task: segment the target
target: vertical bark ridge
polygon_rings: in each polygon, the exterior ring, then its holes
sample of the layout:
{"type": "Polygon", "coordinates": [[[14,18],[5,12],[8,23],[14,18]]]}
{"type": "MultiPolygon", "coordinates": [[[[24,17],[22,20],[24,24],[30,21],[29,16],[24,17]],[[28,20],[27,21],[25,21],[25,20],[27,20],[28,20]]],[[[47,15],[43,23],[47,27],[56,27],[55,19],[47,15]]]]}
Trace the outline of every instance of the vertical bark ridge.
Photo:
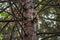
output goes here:
{"type": "Polygon", "coordinates": [[[24,5],[23,11],[24,9],[23,13],[23,17],[24,17],[22,21],[22,26],[24,29],[25,33],[22,34],[24,34],[23,39],[24,40],[37,40],[37,36],[35,32],[37,29],[37,14],[34,8],[34,0],[22,0],[22,2],[24,5]]]}

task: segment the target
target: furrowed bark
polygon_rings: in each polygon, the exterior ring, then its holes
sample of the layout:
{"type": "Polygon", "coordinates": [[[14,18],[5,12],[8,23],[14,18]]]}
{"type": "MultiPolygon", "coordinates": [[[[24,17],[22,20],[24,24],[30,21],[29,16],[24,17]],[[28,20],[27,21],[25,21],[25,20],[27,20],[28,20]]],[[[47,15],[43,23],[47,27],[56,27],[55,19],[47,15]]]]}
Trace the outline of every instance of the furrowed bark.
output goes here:
{"type": "Polygon", "coordinates": [[[34,0],[22,0],[23,6],[24,4],[23,11],[24,9],[23,13],[22,26],[24,29],[25,33],[23,33],[24,35],[23,36],[23,40],[37,40],[37,34],[36,36],[37,26],[37,14],[34,8],[34,0]]]}

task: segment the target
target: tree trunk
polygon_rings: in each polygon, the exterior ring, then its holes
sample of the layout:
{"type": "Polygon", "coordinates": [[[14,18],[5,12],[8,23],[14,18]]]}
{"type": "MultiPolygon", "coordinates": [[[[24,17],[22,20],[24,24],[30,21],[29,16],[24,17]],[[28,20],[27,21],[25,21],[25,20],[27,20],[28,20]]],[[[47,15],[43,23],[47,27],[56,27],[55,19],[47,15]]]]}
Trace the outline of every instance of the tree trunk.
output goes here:
{"type": "Polygon", "coordinates": [[[24,36],[23,34],[23,40],[37,40],[37,34],[36,36],[37,26],[37,14],[34,8],[34,0],[22,0],[23,6],[24,4],[23,11],[24,9],[23,14],[22,26],[24,29],[24,34],[23,32],[24,36]]]}

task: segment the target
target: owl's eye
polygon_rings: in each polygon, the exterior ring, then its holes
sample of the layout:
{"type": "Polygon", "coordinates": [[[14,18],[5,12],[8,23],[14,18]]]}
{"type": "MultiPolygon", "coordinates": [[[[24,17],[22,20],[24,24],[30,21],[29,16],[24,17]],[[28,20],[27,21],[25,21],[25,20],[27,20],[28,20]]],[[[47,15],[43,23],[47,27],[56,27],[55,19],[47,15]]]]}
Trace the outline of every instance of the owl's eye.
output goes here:
{"type": "Polygon", "coordinates": [[[35,15],[34,11],[33,14],[34,15],[35,15]]]}
{"type": "Polygon", "coordinates": [[[26,16],[25,18],[24,16],[24,20],[27,20],[26,16]]]}

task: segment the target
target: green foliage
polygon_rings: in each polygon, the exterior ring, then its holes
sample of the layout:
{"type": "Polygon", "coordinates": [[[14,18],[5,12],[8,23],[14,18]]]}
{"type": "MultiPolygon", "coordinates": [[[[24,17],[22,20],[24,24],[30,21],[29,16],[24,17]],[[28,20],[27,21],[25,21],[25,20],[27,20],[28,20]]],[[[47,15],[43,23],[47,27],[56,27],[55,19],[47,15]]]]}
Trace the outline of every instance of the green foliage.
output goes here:
{"type": "Polygon", "coordinates": [[[4,12],[0,14],[2,19],[4,19],[7,15],[8,14],[4,12]]]}
{"type": "Polygon", "coordinates": [[[5,35],[1,34],[0,35],[0,40],[3,40],[3,36],[5,35]]]}
{"type": "Polygon", "coordinates": [[[8,20],[12,18],[13,17],[5,12],[1,12],[3,13],[0,13],[0,20],[4,19],[8,19],[8,20]]]}

